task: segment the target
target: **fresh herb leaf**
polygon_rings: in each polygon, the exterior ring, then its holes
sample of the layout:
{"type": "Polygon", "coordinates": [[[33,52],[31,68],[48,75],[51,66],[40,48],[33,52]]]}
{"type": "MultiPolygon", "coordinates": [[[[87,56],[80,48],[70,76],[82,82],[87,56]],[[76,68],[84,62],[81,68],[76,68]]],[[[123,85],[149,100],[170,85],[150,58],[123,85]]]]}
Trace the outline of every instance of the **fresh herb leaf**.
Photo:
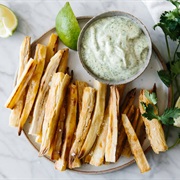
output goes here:
{"type": "Polygon", "coordinates": [[[141,114],[149,120],[156,119],[160,121],[161,121],[162,124],[169,125],[173,125],[174,123],[174,118],[176,118],[180,116],[180,108],[167,108],[161,116],[157,115],[154,113],[155,109],[155,107],[151,104],[145,105],[147,104],[143,103],[143,107],[145,107],[144,110],[145,108],[145,113],[141,114]]]}
{"type": "Polygon", "coordinates": [[[169,1],[176,6],[177,9],[180,5],[180,2],[177,0],[167,0],[169,1]]]}
{"type": "Polygon", "coordinates": [[[180,16],[179,5],[180,3],[177,1],[171,0],[169,1],[177,7],[174,10],[170,11],[166,11],[163,13],[162,14],[160,18],[160,22],[155,25],[154,28],[155,29],[158,25],[162,29],[165,35],[165,36],[169,36],[173,41],[180,40],[180,16]]]}
{"type": "Polygon", "coordinates": [[[154,110],[155,110],[153,105],[151,104],[146,105],[146,104],[142,102],[141,104],[143,105],[144,109],[146,112],[142,114],[143,116],[149,120],[156,119],[160,120],[159,119],[159,118],[155,113],[154,115],[154,110]]]}
{"type": "Polygon", "coordinates": [[[158,74],[163,83],[168,87],[170,87],[170,86],[172,82],[171,76],[168,70],[162,70],[158,71],[158,74]]]}
{"type": "Polygon", "coordinates": [[[155,92],[150,93],[149,91],[145,90],[145,95],[147,99],[155,105],[157,104],[157,97],[155,92]]]}
{"type": "Polygon", "coordinates": [[[171,67],[171,70],[174,76],[176,76],[180,74],[180,59],[176,61],[176,63],[175,61],[171,67]]]}

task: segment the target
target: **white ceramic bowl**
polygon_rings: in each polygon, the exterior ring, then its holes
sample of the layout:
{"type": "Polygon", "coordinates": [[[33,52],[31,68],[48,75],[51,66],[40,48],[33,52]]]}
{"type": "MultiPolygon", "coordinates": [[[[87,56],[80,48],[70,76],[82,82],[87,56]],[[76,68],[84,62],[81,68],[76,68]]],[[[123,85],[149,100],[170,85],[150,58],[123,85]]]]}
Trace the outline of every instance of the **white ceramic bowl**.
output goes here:
{"type": "MultiPolygon", "coordinates": [[[[151,58],[152,50],[152,44],[151,39],[149,35],[148,31],[144,24],[142,22],[132,15],[124,12],[118,11],[110,11],[96,16],[86,23],[81,32],[78,39],[78,45],[77,43],[79,59],[80,59],[82,65],[87,72],[93,77],[99,81],[103,83],[110,84],[124,84],[134,80],[135,79],[140,75],[141,75],[148,65],[151,58]],[[144,63],[141,66],[137,72],[130,77],[124,79],[108,80],[105,78],[101,77],[101,78],[90,70],[90,67],[89,69],[84,61],[82,54],[83,39],[87,30],[92,24],[93,23],[100,19],[106,18],[109,17],[115,17],[113,16],[118,16],[125,17],[129,19],[140,27],[140,28],[145,35],[147,40],[148,45],[148,49],[147,58],[146,58],[144,63]]],[[[120,71],[119,73],[121,73],[120,71]]]]}

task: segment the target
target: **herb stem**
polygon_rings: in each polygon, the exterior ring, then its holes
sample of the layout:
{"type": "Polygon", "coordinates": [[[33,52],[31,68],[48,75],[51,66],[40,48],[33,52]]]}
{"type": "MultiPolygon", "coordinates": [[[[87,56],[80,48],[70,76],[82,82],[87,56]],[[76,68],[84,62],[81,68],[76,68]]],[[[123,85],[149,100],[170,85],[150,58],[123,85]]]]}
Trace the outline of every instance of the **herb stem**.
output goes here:
{"type": "MultiPolygon", "coordinates": [[[[170,64],[170,70],[172,66],[172,63],[170,51],[169,45],[167,37],[167,35],[165,35],[165,39],[168,53],[168,57],[170,64]]],[[[172,87],[171,85],[172,92],[172,101],[171,106],[175,105],[174,104],[174,81],[172,77],[172,72],[170,71],[171,78],[172,80],[172,87]]]]}
{"type": "Polygon", "coordinates": [[[175,61],[176,54],[179,48],[180,44],[180,42],[179,42],[175,50],[173,58],[173,61],[175,61]]]}
{"type": "Polygon", "coordinates": [[[175,78],[175,82],[178,94],[180,97],[180,89],[178,81],[177,76],[175,78]]]}
{"type": "Polygon", "coordinates": [[[167,149],[169,150],[173,148],[177,145],[180,144],[180,138],[178,138],[174,144],[167,149]]]}

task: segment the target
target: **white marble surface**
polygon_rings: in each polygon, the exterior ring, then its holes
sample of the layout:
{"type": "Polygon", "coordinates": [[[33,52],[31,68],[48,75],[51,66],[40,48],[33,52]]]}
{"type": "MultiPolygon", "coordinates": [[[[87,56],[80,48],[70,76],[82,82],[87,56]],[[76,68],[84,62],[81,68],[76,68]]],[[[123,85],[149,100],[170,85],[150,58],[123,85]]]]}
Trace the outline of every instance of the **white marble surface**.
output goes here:
{"type": "MultiPolygon", "coordinates": [[[[60,8],[64,5],[65,1],[47,0],[13,0],[0,0],[0,4],[8,5],[17,15],[19,20],[18,29],[12,37],[5,39],[0,39],[0,105],[0,179],[86,179],[163,179],[180,179],[180,165],[179,146],[165,153],[157,155],[152,152],[150,152],[146,155],[151,167],[151,171],[141,175],[135,163],[132,165],[122,170],[111,173],[99,175],[90,175],[80,174],[70,171],[60,173],[54,169],[53,164],[44,158],[39,158],[37,152],[23,135],[20,137],[17,136],[17,130],[8,126],[8,120],[10,112],[9,110],[4,108],[4,104],[12,89],[14,75],[18,66],[18,56],[19,48],[24,36],[28,35],[32,37],[32,41],[54,26],[55,18],[60,8]]],[[[139,0],[118,0],[111,2],[112,1],[94,0],[90,1],[82,0],[74,0],[70,2],[76,16],[96,15],[103,12],[111,10],[122,10],[133,14],[139,18],[147,27],[151,35],[152,39],[166,60],[166,57],[164,39],[160,31],[155,31],[151,28],[154,24],[152,18],[144,4],[139,0]]],[[[176,139],[172,132],[172,140],[176,139]]],[[[176,132],[180,129],[173,129],[176,132]]]]}

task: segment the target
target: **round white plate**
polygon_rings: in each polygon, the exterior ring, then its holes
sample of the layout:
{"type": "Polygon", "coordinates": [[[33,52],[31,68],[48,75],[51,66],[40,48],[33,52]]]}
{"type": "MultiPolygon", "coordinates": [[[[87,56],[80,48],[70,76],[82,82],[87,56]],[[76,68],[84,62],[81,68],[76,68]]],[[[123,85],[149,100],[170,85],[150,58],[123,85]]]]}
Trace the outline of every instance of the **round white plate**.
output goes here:
{"type": "MultiPolygon", "coordinates": [[[[150,63],[147,68],[142,75],[132,82],[128,83],[125,90],[125,94],[131,89],[136,87],[137,89],[137,97],[140,89],[151,89],[153,86],[156,82],[159,108],[160,114],[167,107],[170,102],[171,99],[170,94],[170,89],[167,88],[161,81],[158,76],[157,71],[162,70],[160,69],[165,69],[166,67],[158,51],[154,45],[153,46],[153,51],[150,63]]],[[[130,165],[135,162],[133,157],[129,158],[121,157],[120,158],[116,163],[112,163],[107,165],[104,165],[97,167],[91,165],[85,164],[80,167],[81,168],[73,169],[73,171],[75,171],[90,174],[97,174],[115,171],[123,168],[130,165]]],[[[93,79],[83,68],[81,64],[76,51],[70,50],[69,57],[69,62],[68,66],[70,70],[73,70],[74,76],[74,80],[77,80],[76,79],[88,82],[89,84],[93,86],[93,79]]],[[[32,44],[32,52],[34,52],[37,43],[47,45],[49,38],[51,34],[56,32],[55,27],[47,32],[35,41],[32,44]]],[[[35,137],[28,134],[30,124],[31,123],[27,122],[24,128],[24,132],[27,138],[34,147],[39,151],[40,146],[39,144],[35,142],[35,137]]],[[[87,21],[91,19],[93,17],[81,17],[77,18],[79,23],[81,27],[83,27],[87,21]]],[[[147,151],[150,147],[149,141],[146,139],[143,145],[144,152],[145,151],[147,151]]],[[[65,47],[60,41],[59,45],[59,49],[61,49],[65,47]]],[[[137,105],[137,98],[135,104],[136,103],[137,105]]]]}

